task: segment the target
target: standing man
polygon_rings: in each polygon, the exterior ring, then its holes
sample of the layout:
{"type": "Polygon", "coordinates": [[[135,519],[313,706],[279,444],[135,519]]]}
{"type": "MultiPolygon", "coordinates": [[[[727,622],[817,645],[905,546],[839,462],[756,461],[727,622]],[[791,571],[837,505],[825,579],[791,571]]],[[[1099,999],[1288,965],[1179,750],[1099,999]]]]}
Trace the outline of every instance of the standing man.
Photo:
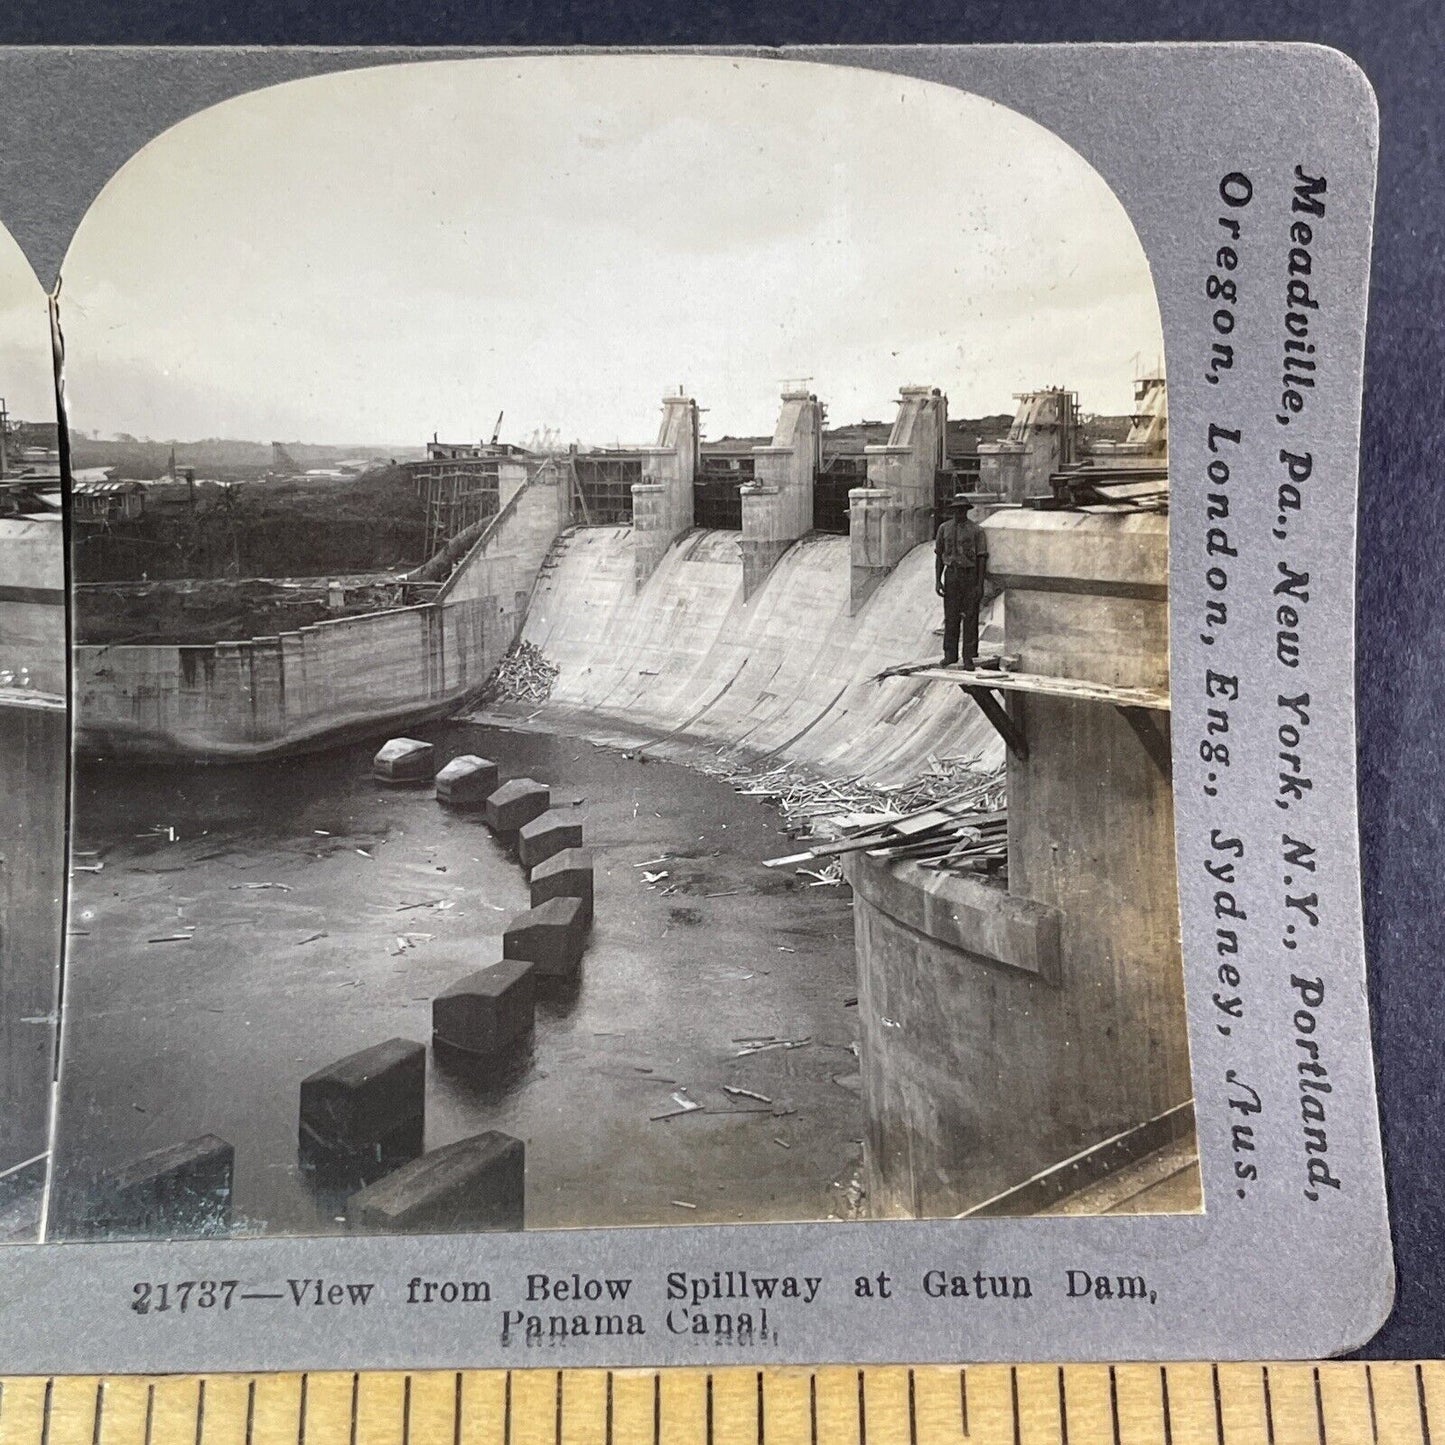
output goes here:
{"type": "Polygon", "coordinates": [[[944,666],[962,663],[971,667],[978,651],[979,617],[987,559],[987,539],[980,526],[968,517],[973,505],[966,494],[960,493],[952,497],[950,518],[941,524],[936,534],[935,551],[936,592],[944,599],[944,666]]]}

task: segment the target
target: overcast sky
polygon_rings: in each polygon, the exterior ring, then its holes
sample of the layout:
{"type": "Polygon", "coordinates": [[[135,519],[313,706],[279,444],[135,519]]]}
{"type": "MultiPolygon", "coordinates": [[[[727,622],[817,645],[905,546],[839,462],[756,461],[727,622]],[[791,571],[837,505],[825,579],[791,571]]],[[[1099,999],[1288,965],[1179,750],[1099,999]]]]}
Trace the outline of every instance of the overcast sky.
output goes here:
{"type": "Polygon", "coordinates": [[[702,404],[706,435],[771,432],[782,383],[807,376],[835,422],[890,417],[900,384],[941,386],[956,417],[1013,410],[1012,392],[1057,383],[1077,389],[1085,411],[1127,412],[1137,357],[1152,366],[1163,347],[1148,265],[1126,215],[1104,182],[1056,136],[992,102],[904,77],[779,61],[633,56],[471,60],[382,68],[292,83],[230,101],[185,122],[149,145],[114,178],[82,223],[61,272],[73,424],[107,434],[393,443],[487,435],[504,409],[503,438],[521,442],[546,425],[587,444],[651,440],[662,394],[682,386],[702,404]]]}
{"type": "Polygon", "coordinates": [[[54,421],[55,414],[47,297],[24,255],[6,230],[0,225],[0,392],[12,418],[28,421],[54,421]]]}

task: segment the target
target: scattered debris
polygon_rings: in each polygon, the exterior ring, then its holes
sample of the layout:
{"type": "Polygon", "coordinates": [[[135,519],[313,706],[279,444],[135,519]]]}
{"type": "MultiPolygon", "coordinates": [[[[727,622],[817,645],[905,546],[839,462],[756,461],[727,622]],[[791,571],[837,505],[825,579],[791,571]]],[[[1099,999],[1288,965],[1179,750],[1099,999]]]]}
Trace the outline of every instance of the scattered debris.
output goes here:
{"type": "Polygon", "coordinates": [[[192,933],[177,933],[175,934],[154,937],[147,939],[147,943],[154,944],[184,941],[192,941],[192,933]]]}
{"type": "Polygon", "coordinates": [[[512,645],[484,685],[481,695],[482,703],[509,700],[543,703],[548,699],[560,670],[534,644],[520,640],[512,645]]]}
{"type": "Polygon", "coordinates": [[[673,1206],[691,1210],[695,1210],[698,1206],[694,1203],[675,1199],[670,1201],[673,1206]]]}
{"type": "Polygon", "coordinates": [[[295,946],[299,946],[323,939],[330,935],[325,932],[319,932],[308,937],[297,941],[295,946]]]}
{"type": "Polygon", "coordinates": [[[254,891],[274,889],[281,891],[292,891],[291,885],[274,882],[262,882],[258,883],[246,883],[229,885],[231,891],[254,891]]]}
{"type": "Polygon", "coordinates": [[[690,1098],[684,1089],[679,1088],[671,1096],[672,1100],[678,1107],[672,1110],[651,1117],[650,1121],[654,1122],[695,1112],[703,1111],[704,1105],[690,1098]]]}
{"type": "Polygon", "coordinates": [[[739,1086],[722,1085],[722,1091],[729,1096],[747,1098],[769,1105],[773,1104],[773,1099],[760,1093],[739,1086]]]}
{"type": "Polygon", "coordinates": [[[736,1038],[731,1042],[743,1044],[742,1048],[735,1053],[734,1057],[743,1057],[777,1049],[790,1050],[803,1047],[813,1043],[810,1036],[799,1039],[784,1039],[773,1036],[765,1036],[758,1038],[736,1038]]]}
{"type": "Polygon", "coordinates": [[[783,1139],[777,1136],[773,1136],[772,1142],[786,1150],[791,1149],[791,1145],[783,1139]]]}

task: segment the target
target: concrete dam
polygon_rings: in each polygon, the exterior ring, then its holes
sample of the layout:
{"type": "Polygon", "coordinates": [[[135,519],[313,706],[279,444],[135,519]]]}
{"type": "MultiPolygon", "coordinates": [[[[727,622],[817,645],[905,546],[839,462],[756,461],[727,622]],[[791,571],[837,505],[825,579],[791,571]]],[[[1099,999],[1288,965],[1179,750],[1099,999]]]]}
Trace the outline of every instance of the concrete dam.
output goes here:
{"type": "Polygon", "coordinates": [[[937,649],[932,551],[917,546],[855,615],[849,615],[849,539],[814,535],[791,546],[756,593],[746,598],[739,534],[728,531],[695,531],[671,547],[640,591],[634,587],[631,531],[613,527],[578,529],[561,538],[533,594],[521,636],[560,668],[549,700],[540,707],[512,703],[482,715],[637,747],[683,762],[724,754],[743,762],[790,761],[830,778],[857,777],[883,789],[904,784],[936,758],[964,759],[983,771],[1001,766],[1004,746],[985,718],[946,684],[903,677],[875,681],[877,674],[902,660],[928,659],[937,649]]]}
{"type": "MultiPolygon", "coordinates": [[[[611,819],[600,876],[620,901],[657,882],[670,893],[706,860],[704,813],[687,811],[687,837],[641,836],[665,811],[635,812],[663,768],[637,769],[651,759],[717,773],[776,768],[892,794],[943,764],[988,781],[991,803],[920,809],[921,827],[991,853],[975,865],[899,834],[882,847],[841,837],[843,887],[809,898],[807,884],[759,865],[795,861],[753,854],[734,876],[698,877],[695,906],[655,900],[659,928],[616,952],[618,1019],[681,959],[686,979],[721,965],[716,948],[769,978],[789,1008],[798,954],[766,932],[759,898],[786,898],[790,928],[833,902],[843,921],[848,1013],[858,1074],[819,1074],[821,1119],[842,1117],[827,1090],[848,1087],[861,1102],[866,1210],[880,1217],[1199,1209],[1174,857],[1168,654],[1168,494],[1163,381],[1145,379],[1127,438],[1085,444],[1075,396],[1057,389],[1023,395],[1012,427],[959,463],[940,391],[905,387],[887,437],[828,452],[818,398],[789,390],[770,442],[705,448],[693,399],[667,396],[656,444],[607,452],[534,454],[494,444],[431,443],[426,461],[409,464],[441,546],[400,583],[406,605],[337,616],[273,635],[210,643],[87,645],[74,650],[79,746],[100,758],[246,762],[279,759],[449,716],[475,751],[557,749],[558,740],[589,739],[637,776],[575,799],[611,819]],[[972,493],[987,541],[987,598],[977,659],[940,667],[932,539],[939,507],[959,489],[972,493]],[[522,643],[556,669],[543,697],[484,698],[485,684],[522,643]],[[698,925],[694,956],[668,930],[698,925]],[[666,847],[670,872],[638,873],[666,847]]],[[[542,1133],[529,1147],[529,1179],[561,1166],[542,1133]]],[[[677,1014],[704,1030],[727,990],[677,1014]]],[[[330,839],[336,825],[317,800],[301,831],[330,839]]],[[[436,853],[406,865],[443,873],[468,861],[436,853]]],[[[430,836],[418,814],[396,836],[430,836]]],[[[328,931],[301,940],[323,957],[328,931]]]]}

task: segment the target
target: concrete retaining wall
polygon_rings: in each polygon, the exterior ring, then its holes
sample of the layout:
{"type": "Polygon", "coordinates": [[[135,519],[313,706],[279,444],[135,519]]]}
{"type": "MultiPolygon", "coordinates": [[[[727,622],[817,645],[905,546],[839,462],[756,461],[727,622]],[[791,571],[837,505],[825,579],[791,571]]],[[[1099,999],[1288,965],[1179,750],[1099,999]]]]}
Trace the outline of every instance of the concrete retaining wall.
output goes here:
{"type": "MultiPolygon", "coordinates": [[[[849,858],[860,978],[861,1060],[871,1209],[880,1215],[951,1215],[973,1207],[1092,1145],[1156,1118],[1189,1098],[1191,1089],[1180,951],[1171,782],[1112,704],[1013,694],[1010,712],[1028,744],[1029,758],[1008,757],[1008,885],[849,858]]],[[[1004,651],[1019,654],[1021,672],[1164,690],[1168,687],[1167,518],[1011,510],[989,518],[990,576],[1004,587],[1004,651]]],[[[1150,714],[1167,735],[1168,713],[1150,714]]]]}
{"type": "Polygon", "coordinates": [[[112,754],[222,760],[266,757],[453,710],[478,690],[517,634],[534,581],[565,515],[566,495],[555,475],[544,475],[518,490],[456,569],[434,603],[325,622],[279,635],[197,646],[94,646],[75,649],[75,701],[80,745],[84,750],[112,754]]]}
{"type": "MultiPolygon", "coordinates": [[[[46,1149],[49,1090],[61,940],[61,898],[64,881],[65,784],[68,731],[63,699],[0,690],[0,1174],[46,1149]]],[[[0,1202],[6,1197],[4,1182],[0,1180],[0,1202]]]]}
{"type": "Polygon", "coordinates": [[[936,757],[974,756],[991,768],[1001,761],[1002,745],[972,704],[952,685],[899,678],[876,685],[871,676],[888,666],[938,657],[940,604],[934,592],[931,549],[916,548],[855,615],[850,616],[849,539],[811,535],[787,550],[755,594],[746,599],[738,533],[694,532],[669,549],[644,587],[636,592],[628,528],[588,528],[566,537],[536,592],[523,634],[561,668],[549,704],[524,708],[531,725],[644,744],[659,755],[708,760],[722,751],[752,759],[794,760],[832,777],[862,776],[884,785],[910,778],[936,757]]]}
{"type": "Polygon", "coordinates": [[[0,673],[11,673],[16,682],[44,693],[63,696],[66,690],[66,653],[63,531],[58,517],[33,520],[24,517],[0,519],[0,673]]]}

